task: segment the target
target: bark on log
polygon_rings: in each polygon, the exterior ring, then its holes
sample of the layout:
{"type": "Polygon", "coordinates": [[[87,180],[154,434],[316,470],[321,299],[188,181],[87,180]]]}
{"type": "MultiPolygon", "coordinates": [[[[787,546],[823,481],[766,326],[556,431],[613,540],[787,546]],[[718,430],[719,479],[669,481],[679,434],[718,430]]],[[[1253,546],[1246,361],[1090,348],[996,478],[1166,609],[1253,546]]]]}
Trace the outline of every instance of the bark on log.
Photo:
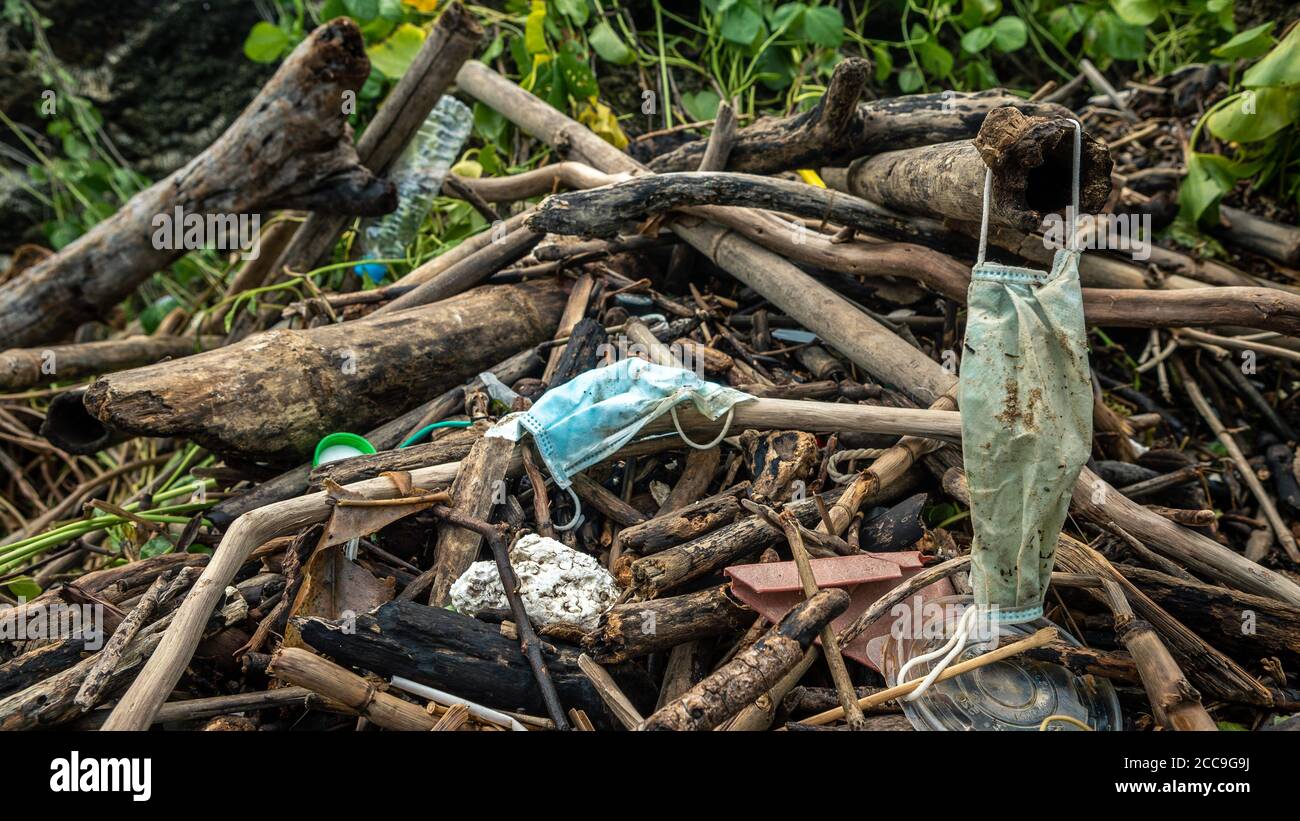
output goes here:
{"type": "MultiPolygon", "coordinates": [[[[1068,110],[1053,104],[1030,102],[999,89],[975,93],[941,93],[904,96],[862,103],[857,102],[868,80],[869,65],[864,59],[849,58],[838,64],[825,94],[814,109],[790,117],[762,119],[736,132],[726,167],[732,170],[760,174],[849,163],[859,157],[885,151],[973,137],[988,112],[1003,105],[1013,105],[1028,115],[1069,116],[1068,110]]],[[[707,148],[707,140],[701,139],[684,145],[651,161],[648,167],[657,172],[689,171],[698,168],[707,148]]]]}
{"type": "MultiPolygon", "coordinates": [[[[546,710],[534,677],[516,642],[502,635],[496,626],[440,608],[433,608],[407,601],[394,601],[356,619],[356,630],[345,630],[341,624],[317,618],[294,619],[303,638],[311,647],[343,663],[371,671],[386,677],[396,675],[478,701],[485,706],[542,716],[546,710]]],[[[558,643],[546,655],[546,666],[564,705],[581,709],[603,726],[616,727],[616,721],[578,665],[578,650],[558,643]]],[[[645,674],[630,668],[609,668],[609,672],[638,709],[645,710],[654,702],[653,688],[645,674]]]]}
{"type": "Polygon", "coordinates": [[[105,376],[86,391],[87,411],[110,429],[148,436],[188,436],[214,452],[289,465],[309,455],[320,437],[331,431],[367,429],[478,373],[482,368],[549,337],[566,299],[559,282],[546,281],[518,286],[491,286],[436,304],[384,317],[297,331],[269,331],[227,347],[167,363],[105,376]]]}
{"type": "MultiPolygon", "coordinates": [[[[220,502],[208,512],[208,518],[223,531],[239,516],[252,510],[299,495],[308,489],[312,466],[309,462],[259,484],[251,490],[220,502]]],[[[368,432],[365,437],[381,452],[394,448],[414,432],[431,422],[441,420],[463,406],[465,391],[482,385],[477,376],[464,385],[454,387],[439,396],[368,432]]],[[[535,351],[530,348],[506,359],[488,370],[506,384],[511,384],[537,370],[542,364],[535,351]]]]}
{"type": "Polygon", "coordinates": [[[0,353],[0,390],[16,390],[55,380],[62,381],[152,364],[164,359],[184,357],[200,351],[221,346],[222,338],[214,336],[196,338],[179,336],[133,336],[128,338],[30,349],[13,349],[0,353]]]}
{"type": "Polygon", "coordinates": [[[747,494],[749,485],[745,482],[719,494],[623,530],[618,537],[619,549],[644,555],[657,552],[691,540],[720,527],[733,522],[743,514],[738,499],[747,494]]]}
{"type": "Polygon", "coordinates": [[[678,699],[657,711],[646,720],[642,729],[685,731],[710,730],[737,713],[761,696],[780,680],[787,670],[799,663],[807,649],[823,627],[848,607],[849,595],[841,589],[823,590],[792,608],[781,621],[751,647],[741,652],[730,662],[692,688],[678,699]]]}
{"type": "MultiPolygon", "coordinates": [[[[740,557],[774,545],[784,538],[782,531],[755,515],[718,529],[692,541],[637,560],[631,565],[632,587],[638,598],[647,599],[675,586],[713,571],[740,557]]],[[[813,498],[785,506],[806,526],[814,523],[819,515],[813,498]]]]}
{"type": "Polygon", "coordinates": [[[616,663],[673,647],[697,639],[727,634],[747,627],[756,617],[755,612],[734,598],[726,584],[694,593],[642,602],[619,604],[600,616],[598,627],[584,638],[583,645],[594,659],[602,663],[616,663]]]}
{"type": "MultiPolygon", "coordinates": [[[[822,169],[822,175],[831,187],[905,213],[962,220],[980,219],[986,172],[992,170],[990,223],[1034,232],[1048,213],[1064,212],[1070,204],[1073,176],[1072,160],[1075,130],[1066,118],[1027,117],[1012,106],[991,110],[974,140],[957,141],[881,153],[859,159],[844,169],[822,169]]],[[[1098,213],[1110,195],[1112,162],[1105,144],[1085,132],[1082,139],[1080,201],[1080,213],[1098,213]]]]}
{"type": "Polygon", "coordinates": [[[242,215],[282,208],[321,210],[346,215],[379,215],[393,210],[398,200],[392,184],[371,174],[359,163],[341,101],[346,92],[357,92],[371,71],[360,29],[349,19],[340,17],[321,26],[299,45],[236,121],[212,145],[172,175],[132,198],[124,207],[58,253],[27,269],[0,293],[0,349],[31,345],[59,338],[75,324],[101,316],[128,295],[150,275],[187,252],[184,248],[157,248],[155,218],[162,214],[174,220],[178,208],[186,215],[242,215]]]}

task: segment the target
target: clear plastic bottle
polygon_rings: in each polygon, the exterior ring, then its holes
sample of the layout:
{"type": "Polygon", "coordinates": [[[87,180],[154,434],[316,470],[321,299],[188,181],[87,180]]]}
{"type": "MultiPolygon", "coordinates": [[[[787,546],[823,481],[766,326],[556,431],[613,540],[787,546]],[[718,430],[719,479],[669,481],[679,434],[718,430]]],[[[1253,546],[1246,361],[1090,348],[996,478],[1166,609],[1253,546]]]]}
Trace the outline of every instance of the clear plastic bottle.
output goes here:
{"type": "MultiPolygon", "coordinates": [[[[394,163],[387,174],[396,186],[399,200],[397,209],[385,216],[363,220],[360,230],[361,251],[364,260],[399,259],[405,256],[406,248],[416,235],[452,165],[457,159],[471,132],[473,115],[468,107],[452,96],[442,96],[394,163]]],[[[357,265],[357,271],[374,281],[381,280],[387,268],[386,264],[363,262],[357,265]]]]}

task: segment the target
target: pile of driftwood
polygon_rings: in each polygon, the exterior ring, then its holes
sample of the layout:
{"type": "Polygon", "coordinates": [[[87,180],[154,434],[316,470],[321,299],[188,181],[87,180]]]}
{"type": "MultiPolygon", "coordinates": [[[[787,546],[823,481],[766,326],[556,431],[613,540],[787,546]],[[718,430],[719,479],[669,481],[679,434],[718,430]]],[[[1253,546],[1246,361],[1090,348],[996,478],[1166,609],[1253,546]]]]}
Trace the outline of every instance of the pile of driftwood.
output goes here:
{"type": "MultiPolygon", "coordinates": [[[[1046,89],[1029,101],[1001,92],[930,94],[864,102],[866,62],[845,59],[815,109],[738,128],[725,104],[707,137],[625,154],[472,57],[483,32],[459,5],[449,7],[404,78],[355,146],[337,101],[369,73],[358,30],[345,18],[323,25],[292,55],[238,121],[206,151],[61,252],[18,260],[0,294],[0,425],[8,489],[0,574],[33,578],[41,594],[0,611],[0,729],[175,726],[238,729],[375,725],[393,729],[909,729],[895,699],[909,691],[841,653],[912,593],[941,580],[964,593],[970,541],[955,395],[966,295],[986,169],[992,168],[992,255],[1042,268],[1052,254],[1042,224],[1069,204],[1073,115],[1084,122],[1081,203],[1087,213],[1149,213],[1160,204],[1151,159],[1174,117],[1134,126],[1133,95],[1090,105],[1080,88],[1046,89]],[[486,104],[555,152],[558,161],[513,177],[451,180],[443,191],[479,208],[495,225],[387,286],[274,302],[227,317],[238,295],[315,268],[352,217],[391,211],[395,194],[382,173],[444,92],[486,104]],[[550,482],[531,442],[482,436],[495,420],[585,372],[629,356],[688,367],[758,398],[737,406],[726,437],[709,449],[687,448],[665,417],[573,482],[584,518],[568,531],[575,505],[550,482]],[[179,254],[149,244],[151,216],[180,207],[193,212],[280,212],[208,316],[169,315],[154,336],[103,333],[118,302],[179,254]],[[552,538],[598,560],[620,592],[594,625],[532,623],[509,553],[525,532],[552,538]],[[922,570],[833,626],[852,604],[846,589],[818,588],[810,560],[919,551],[922,570]],[[800,583],[788,609],[762,615],[740,600],[729,567],[793,560],[800,583]],[[481,556],[495,562],[509,607],[471,615],[449,608],[452,586],[481,556]],[[100,613],[101,639],[17,631],[63,606],[100,613]],[[378,452],[311,468],[314,445],[333,430],[363,433],[378,452]],[[104,540],[107,527],[130,528],[121,555],[104,540]],[[131,555],[143,539],[171,542],[161,555],[131,555]],[[508,406],[492,395],[498,382],[513,389],[508,406]],[[67,527],[100,515],[103,528],[67,527]],[[827,188],[795,176],[813,169],[827,188]],[[173,501],[192,482],[190,506],[173,501]]],[[[1294,387],[1300,340],[1295,231],[1240,212],[1222,239],[1247,255],[1254,272],[1154,245],[1147,260],[1099,249],[1082,257],[1095,382],[1094,457],[1081,476],[1058,552],[1048,616],[1083,642],[1067,643],[1049,629],[946,674],[1022,653],[1114,684],[1129,728],[1210,729],[1225,721],[1256,729],[1300,709],[1300,565],[1294,387]]],[[[683,409],[681,427],[698,442],[715,438],[721,425],[683,409]]]]}

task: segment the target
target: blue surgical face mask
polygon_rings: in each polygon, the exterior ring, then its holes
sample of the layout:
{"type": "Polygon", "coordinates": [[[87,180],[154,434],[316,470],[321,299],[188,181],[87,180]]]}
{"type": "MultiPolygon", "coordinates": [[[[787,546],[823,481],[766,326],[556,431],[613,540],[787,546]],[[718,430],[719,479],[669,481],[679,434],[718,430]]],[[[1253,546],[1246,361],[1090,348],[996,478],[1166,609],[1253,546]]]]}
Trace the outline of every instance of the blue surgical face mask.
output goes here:
{"type": "MultiPolygon", "coordinates": [[[[484,435],[519,441],[524,432],[532,434],[537,449],[559,488],[569,489],[574,474],[605,459],[632,440],[645,425],[668,411],[676,415],[675,406],[688,401],[705,417],[714,420],[729,414],[734,404],[755,398],[748,394],[704,380],[690,370],[656,365],[636,357],[583,373],[544,394],[528,411],[508,415],[484,435]]],[[[726,427],[713,442],[701,446],[687,440],[694,447],[713,447],[726,433],[726,427]]]]}

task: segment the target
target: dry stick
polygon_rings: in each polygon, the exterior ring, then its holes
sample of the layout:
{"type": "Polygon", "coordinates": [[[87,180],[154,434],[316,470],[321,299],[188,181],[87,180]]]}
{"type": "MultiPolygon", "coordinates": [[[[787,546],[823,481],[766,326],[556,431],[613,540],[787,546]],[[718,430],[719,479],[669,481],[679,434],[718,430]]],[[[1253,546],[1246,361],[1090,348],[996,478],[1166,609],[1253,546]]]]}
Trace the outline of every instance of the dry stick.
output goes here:
{"type": "MultiPolygon", "coordinates": [[[[1043,628],[1026,638],[965,661],[948,666],[935,680],[936,684],[967,672],[1036,648],[1043,647],[1057,640],[1059,633],[1055,628],[1043,628]]],[[[924,679],[918,678],[859,699],[857,703],[860,708],[866,710],[907,695],[918,687],[924,679]]],[[[803,720],[801,723],[817,726],[827,724],[844,717],[844,708],[835,708],[803,720]]]]}
{"type": "Polygon", "coordinates": [[[369,316],[381,316],[442,300],[460,293],[480,283],[504,267],[520,259],[533,249],[544,235],[527,229],[520,229],[493,239],[489,245],[442,270],[437,276],[431,278],[376,310],[369,316]]]}
{"type": "Polygon", "coordinates": [[[511,565],[501,529],[484,521],[463,515],[443,505],[438,505],[431,508],[437,516],[452,524],[479,534],[488,544],[494,557],[504,591],[517,627],[520,643],[536,678],[549,714],[559,730],[569,730],[569,725],[542,655],[542,644],[535,631],[518,593],[520,583],[511,565]]]}
{"type": "Polygon", "coordinates": [[[1162,725],[1174,730],[1217,730],[1217,725],[1202,705],[1199,692],[1191,685],[1150,624],[1136,618],[1122,588],[1113,578],[1101,577],[1101,585],[1114,616],[1116,632],[1133,658],[1157,720],[1162,725]]]}
{"type": "Polygon", "coordinates": [[[140,629],[153,615],[161,601],[164,592],[172,578],[172,574],[164,574],[157,577],[143,595],[137,604],[120,624],[102,650],[95,658],[94,664],[82,682],[74,701],[84,712],[92,709],[102,697],[105,687],[118,664],[127,645],[140,629]]]}
{"type": "Polygon", "coordinates": [[[741,652],[731,661],[646,719],[643,730],[710,730],[739,712],[770,689],[793,667],[799,663],[821,628],[847,608],[850,596],[841,589],[826,589],[818,592],[811,598],[794,605],[781,621],[751,647],[741,652]]]}
{"type": "Polygon", "coordinates": [[[809,647],[804,656],[786,675],[761,696],[738,713],[733,718],[721,725],[716,729],[727,731],[760,731],[768,729],[775,717],[778,708],[787,694],[803,677],[820,656],[819,648],[815,645],[809,647]]]}
{"type": "Polygon", "coordinates": [[[301,648],[284,648],[275,654],[268,668],[268,673],[283,681],[310,690],[345,706],[385,729],[400,730],[431,730],[439,721],[419,706],[377,690],[374,684],[336,664],[301,648]]]}
{"type": "Polygon", "coordinates": [[[584,652],[579,656],[578,663],[580,669],[591,682],[596,691],[609,708],[611,712],[626,729],[634,730],[644,719],[607,671],[584,652]]]}
{"type": "MultiPolygon", "coordinates": [[[[174,701],[164,704],[155,718],[155,724],[189,721],[223,715],[284,707],[298,707],[336,711],[346,709],[341,705],[319,696],[312,690],[295,686],[227,695],[174,701]]],[[[99,709],[73,724],[70,729],[97,729],[110,712],[106,709],[99,709]]]]}
{"type": "Polygon", "coordinates": [[[533,461],[530,447],[522,447],[521,452],[523,465],[533,490],[533,503],[535,515],[535,529],[538,534],[547,538],[555,538],[555,532],[550,513],[549,496],[545,486],[545,480],[533,461]]]}
{"type": "MultiPolygon", "coordinates": [[[[553,339],[567,338],[575,326],[586,313],[596,280],[589,274],[583,273],[575,282],[569,295],[569,299],[561,316],[553,339]]],[[[541,380],[549,385],[554,376],[564,351],[564,347],[558,346],[551,349],[541,380]]]]}
{"type": "MultiPolygon", "coordinates": [[[[498,500],[505,495],[498,495],[510,468],[520,463],[517,444],[505,438],[483,436],[474,443],[468,455],[461,462],[461,468],[451,489],[456,512],[472,519],[488,519],[498,500]]],[[[482,540],[476,531],[459,528],[444,522],[439,526],[434,565],[403,590],[402,599],[414,600],[428,585],[430,606],[444,607],[449,603],[451,585],[467,571],[479,553],[482,540]]]]}
{"type": "Polygon", "coordinates": [[[839,635],[839,647],[845,648],[894,606],[931,584],[967,568],[970,562],[970,555],[955,557],[937,565],[923,569],[880,597],[861,614],[839,635]]]}
{"type": "Polygon", "coordinates": [[[1300,562],[1300,550],[1293,535],[1232,436],[1226,429],[1213,409],[1206,400],[1199,385],[1179,358],[1174,358],[1173,364],[1193,405],[1224,446],[1239,472],[1256,499],[1264,516],[1288,555],[1295,562],[1300,562]]]}
{"type": "Polygon", "coordinates": [[[0,390],[7,391],[25,388],[48,381],[67,381],[106,372],[126,369],[154,363],[162,359],[182,357],[206,349],[219,346],[223,338],[216,336],[191,337],[185,336],[131,336],[126,338],[29,349],[14,348],[0,353],[0,390]]]}
{"type": "MultiPolygon", "coordinates": [[[[857,731],[865,730],[865,718],[856,703],[856,694],[839,648],[833,627],[828,622],[821,630],[821,642],[837,693],[847,716],[850,728],[857,731]]],[[[797,567],[805,599],[809,599],[819,591],[800,532],[800,523],[790,513],[782,511],[778,516],[797,567]]]]}

